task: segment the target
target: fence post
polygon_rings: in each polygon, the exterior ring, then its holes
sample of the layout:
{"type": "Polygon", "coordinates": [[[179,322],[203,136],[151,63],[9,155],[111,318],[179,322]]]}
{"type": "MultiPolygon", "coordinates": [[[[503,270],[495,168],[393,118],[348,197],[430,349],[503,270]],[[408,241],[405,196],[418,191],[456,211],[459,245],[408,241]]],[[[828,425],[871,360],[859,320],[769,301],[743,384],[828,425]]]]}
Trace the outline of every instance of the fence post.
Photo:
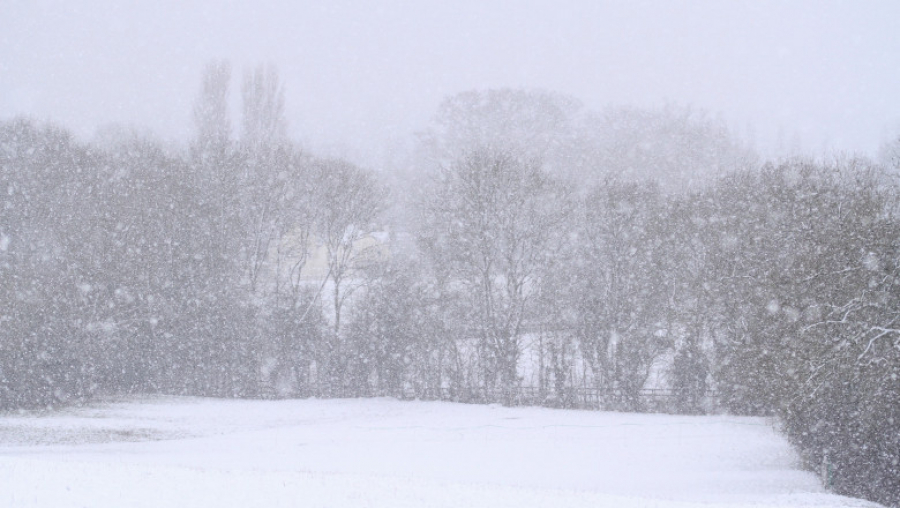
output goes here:
{"type": "Polygon", "coordinates": [[[822,470],[822,476],[824,484],[827,489],[831,490],[833,486],[833,466],[829,458],[829,454],[827,449],[823,455],[822,470]]]}

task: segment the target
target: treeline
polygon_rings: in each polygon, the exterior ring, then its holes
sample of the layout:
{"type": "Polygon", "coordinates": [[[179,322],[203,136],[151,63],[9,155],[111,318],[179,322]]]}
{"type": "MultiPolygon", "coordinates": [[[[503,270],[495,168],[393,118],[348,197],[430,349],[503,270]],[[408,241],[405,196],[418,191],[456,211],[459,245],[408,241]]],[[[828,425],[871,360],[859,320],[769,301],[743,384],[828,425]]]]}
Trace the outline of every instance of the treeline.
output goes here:
{"type": "Polygon", "coordinates": [[[706,391],[715,389],[715,404],[733,414],[778,415],[783,429],[810,467],[822,472],[824,482],[838,492],[896,505],[900,500],[900,435],[895,431],[900,405],[900,289],[898,193],[882,168],[853,158],[829,163],[794,161],[726,174],[704,190],[684,195],[666,195],[649,183],[609,180],[583,193],[565,189],[526,161],[480,154],[463,159],[441,178],[421,236],[424,255],[434,269],[444,323],[458,323],[449,337],[473,337],[474,359],[460,361],[467,386],[499,387],[511,402],[521,381],[521,355],[540,338],[542,383],[550,386],[554,401],[565,401],[570,389],[583,383],[596,387],[606,409],[644,410],[641,394],[653,369],[666,368],[677,412],[696,413],[709,409],[706,391]]]}
{"type": "Polygon", "coordinates": [[[231,73],[227,63],[208,66],[193,110],[197,135],[186,150],[168,150],[149,138],[125,133],[84,144],[61,129],[18,119],[0,124],[0,408],[42,407],[84,400],[103,394],[160,393],[237,397],[382,396],[516,403],[524,387],[536,388],[546,405],[567,406],[576,387],[596,389],[606,410],[647,410],[640,391],[652,385],[672,388],[674,410],[688,414],[721,409],[738,414],[778,415],[788,437],[836,491],[895,505],[900,501],[900,435],[895,431],[900,409],[900,268],[897,188],[883,167],[857,158],[761,164],[713,121],[680,111],[591,113],[554,94],[501,91],[461,94],[446,101],[421,141],[411,175],[389,193],[382,177],[341,160],[320,159],[304,153],[286,138],[283,91],[274,68],[263,66],[243,76],[241,136],[234,136],[228,113],[231,73]],[[692,167],[705,179],[687,188],[670,177],[692,167]]]}
{"type": "Polygon", "coordinates": [[[336,340],[344,292],[368,253],[350,247],[376,227],[374,221],[384,204],[383,186],[369,173],[345,161],[308,158],[284,138],[283,95],[275,70],[263,67],[244,76],[243,136],[234,141],[226,111],[231,69],[224,63],[209,66],[194,110],[197,132],[189,150],[173,153],[154,140],[122,129],[92,143],[77,142],[63,129],[18,119],[0,124],[0,392],[0,408],[39,407],[68,403],[106,394],[165,393],[236,397],[328,394],[343,370],[343,356],[336,340]],[[313,285],[303,277],[304,266],[314,251],[327,257],[327,272],[313,285]],[[335,323],[326,323],[321,288],[327,281],[332,298],[330,311],[335,323]]]}

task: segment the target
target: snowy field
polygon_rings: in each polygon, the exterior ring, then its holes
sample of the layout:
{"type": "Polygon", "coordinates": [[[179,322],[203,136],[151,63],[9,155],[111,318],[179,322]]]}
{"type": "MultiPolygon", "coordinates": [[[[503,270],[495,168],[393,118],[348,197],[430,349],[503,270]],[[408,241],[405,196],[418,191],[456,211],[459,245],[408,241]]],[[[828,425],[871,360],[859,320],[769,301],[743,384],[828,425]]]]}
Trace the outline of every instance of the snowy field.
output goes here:
{"type": "Polygon", "coordinates": [[[382,400],[230,401],[186,398],[157,398],[145,400],[102,404],[60,412],[0,414],[0,506],[69,507],[370,507],[679,507],[858,507],[878,505],[824,493],[815,475],[799,470],[796,456],[766,419],[720,416],[699,417],[608,413],[382,400]]]}

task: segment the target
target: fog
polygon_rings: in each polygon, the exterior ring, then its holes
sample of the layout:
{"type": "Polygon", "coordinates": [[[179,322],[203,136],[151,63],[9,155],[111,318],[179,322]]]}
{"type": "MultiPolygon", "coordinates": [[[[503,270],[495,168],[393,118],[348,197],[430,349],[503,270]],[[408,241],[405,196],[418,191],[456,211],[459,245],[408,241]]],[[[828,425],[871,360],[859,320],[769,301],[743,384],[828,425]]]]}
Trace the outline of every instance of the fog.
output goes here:
{"type": "Polygon", "coordinates": [[[729,2],[495,1],[420,2],[399,0],[306,2],[172,1],[136,2],[3,0],[0,4],[0,120],[20,115],[56,121],[87,138],[107,124],[126,124],[148,129],[167,140],[182,142],[191,135],[191,106],[206,61],[228,58],[238,72],[264,61],[277,65],[285,82],[289,135],[317,153],[339,155],[377,166],[385,161],[385,153],[424,126],[443,98],[465,90],[503,87],[548,89],[577,97],[592,109],[616,104],[651,108],[670,103],[690,106],[721,116],[735,132],[769,155],[797,148],[816,154],[838,150],[874,155],[880,144],[900,129],[900,38],[895,34],[900,5],[892,1],[739,1],[729,2]]]}
{"type": "Polygon", "coordinates": [[[802,466],[816,472],[828,490],[900,507],[900,184],[900,38],[896,34],[900,3],[890,1],[514,2],[188,2],[119,3],[0,0],[0,414],[94,403],[112,397],[165,395],[260,399],[377,397],[590,410],[777,417],[802,466]]]}

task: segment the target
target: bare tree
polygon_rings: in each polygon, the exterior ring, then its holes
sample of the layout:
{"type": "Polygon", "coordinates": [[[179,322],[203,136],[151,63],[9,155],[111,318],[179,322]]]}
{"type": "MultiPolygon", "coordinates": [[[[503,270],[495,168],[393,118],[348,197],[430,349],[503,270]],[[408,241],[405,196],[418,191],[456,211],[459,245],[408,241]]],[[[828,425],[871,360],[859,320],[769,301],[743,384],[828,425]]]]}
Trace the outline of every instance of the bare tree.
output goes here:
{"type": "Polygon", "coordinates": [[[376,180],[372,174],[346,161],[330,159],[318,161],[315,175],[318,209],[315,233],[326,249],[329,279],[332,285],[333,321],[335,335],[340,333],[342,308],[355,289],[353,278],[377,257],[379,247],[376,242],[365,245],[361,241],[377,231],[376,221],[386,204],[386,191],[376,180]]]}
{"type": "Polygon", "coordinates": [[[578,237],[574,268],[572,303],[576,318],[575,331],[583,357],[593,373],[595,385],[608,404],[614,407],[632,410],[639,408],[639,394],[656,359],[671,346],[666,313],[667,277],[660,269],[665,250],[665,231],[663,227],[663,199],[657,188],[649,184],[624,183],[610,178],[586,197],[578,227],[578,237]]]}
{"type": "Polygon", "coordinates": [[[522,337],[535,318],[531,311],[543,277],[550,272],[563,238],[562,227],[567,200],[564,189],[546,176],[537,162],[520,160],[508,154],[489,151],[475,151],[460,159],[444,171],[425,207],[424,225],[420,233],[420,244],[433,263],[449,271],[450,280],[466,295],[466,303],[471,313],[469,332],[477,338],[483,388],[490,389],[499,383],[504,392],[504,402],[511,403],[519,382],[517,369],[522,349],[522,337]]]}
{"type": "Polygon", "coordinates": [[[253,70],[245,73],[242,89],[243,105],[243,137],[244,143],[252,147],[257,147],[261,145],[270,145],[274,142],[282,141],[285,137],[287,125],[285,111],[284,87],[280,80],[277,68],[271,64],[258,66],[253,70]]]}
{"type": "Polygon", "coordinates": [[[715,179],[731,171],[753,167],[757,162],[757,155],[730,131],[724,121],[698,109],[670,105],[659,109],[611,107],[596,113],[586,114],[576,129],[578,148],[573,155],[581,169],[580,177],[587,181],[599,183],[610,175],[626,181],[639,182],[645,180],[656,180],[664,191],[685,193],[713,183],[715,179]]]}
{"type": "Polygon", "coordinates": [[[202,156],[209,156],[213,154],[222,154],[227,148],[231,139],[231,125],[228,107],[231,73],[231,65],[226,61],[208,63],[202,74],[201,88],[194,104],[193,113],[194,126],[196,130],[194,150],[202,156]]]}

